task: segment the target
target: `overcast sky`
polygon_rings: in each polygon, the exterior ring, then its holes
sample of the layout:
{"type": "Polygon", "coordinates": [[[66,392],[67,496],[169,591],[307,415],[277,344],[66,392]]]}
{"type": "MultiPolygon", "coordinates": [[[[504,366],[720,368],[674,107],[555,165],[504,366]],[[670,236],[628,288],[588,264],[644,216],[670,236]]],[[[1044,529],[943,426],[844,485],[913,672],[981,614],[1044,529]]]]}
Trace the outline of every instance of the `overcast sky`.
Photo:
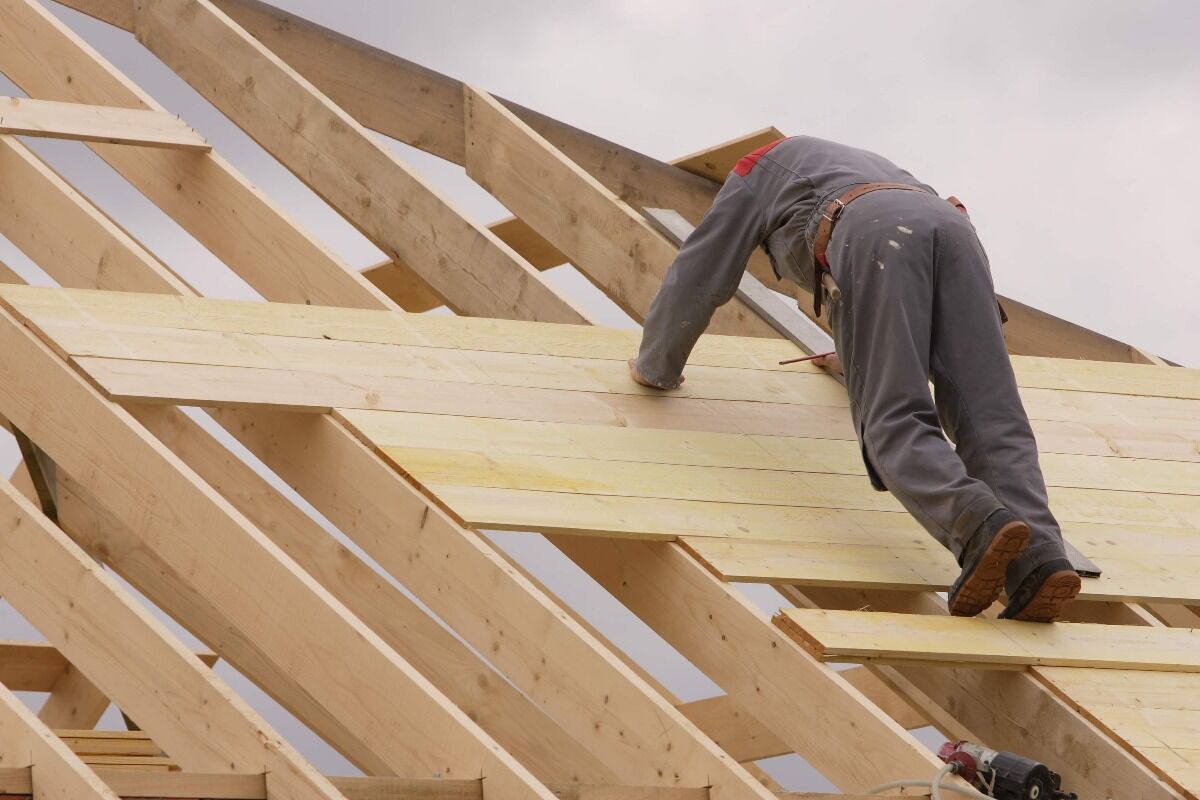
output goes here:
{"type": "MultiPolygon", "coordinates": [[[[945,193],[964,199],[988,249],[1000,292],[1181,363],[1200,366],[1197,189],[1200,177],[1200,4],[1192,2],[968,2],[742,3],[617,0],[598,2],[396,2],[389,0],[278,0],[288,10],[648,154],[668,160],[772,124],[787,134],[811,134],[877,150],[945,193]]],[[[353,264],[365,268],[381,254],[126,35],[50,3],[57,14],[173,111],[181,114],[242,170],[353,264]]],[[[51,163],[207,295],[250,298],[251,292],[176,226],[77,144],[39,142],[35,146],[51,163]]],[[[506,536],[505,541],[688,700],[717,690],[548,553],[535,537],[506,536]]],[[[463,178],[460,170],[397,145],[402,156],[482,222],[506,215],[498,204],[463,178]]],[[[345,770],[343,763],[259,697],[259,705],[326,770],[345,770]]],[[[36,281],[36,268],[0,239],[0,258],[36,281]]],[[[821,780],[790,766],[780,772],[793,788],[820,788],[821,780]]],[[[612,324],[628,324],[592,294],[588,302],[612,324]]],[[[572,291],[588,291],[569,272],[559,271],[552,279],[572,291]]],[[[31,635],[9,614],[0,636],[31,635]]],[[[0,463],[6,474],[16,457],[10,442],[2,441],[0,463]]],[[[0,93],[21,94],[1,78],[0,93]]]]}

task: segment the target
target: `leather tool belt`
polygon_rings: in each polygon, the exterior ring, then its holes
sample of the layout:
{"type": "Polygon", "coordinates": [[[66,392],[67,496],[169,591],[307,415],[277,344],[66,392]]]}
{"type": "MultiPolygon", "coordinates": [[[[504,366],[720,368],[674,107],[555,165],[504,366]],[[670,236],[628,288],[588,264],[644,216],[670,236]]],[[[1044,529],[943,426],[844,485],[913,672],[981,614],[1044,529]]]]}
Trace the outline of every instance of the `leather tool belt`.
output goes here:
{"type": "MultiPolygon", "coordinates": [[[[824,293],[822,273],[829,271],[826,251],[835,226],[846,206],[858,198],[871,192],[887,189],[926,192],[923,188],[906,184],[878,182],[856,185],[828,204],[822,214],[813,242],[814,264],[814,277],[813,288],[815,317],[821,316],[824,293]]],[[[950,201],[965,213],[965,207],[953,197],[950,201]]]]}

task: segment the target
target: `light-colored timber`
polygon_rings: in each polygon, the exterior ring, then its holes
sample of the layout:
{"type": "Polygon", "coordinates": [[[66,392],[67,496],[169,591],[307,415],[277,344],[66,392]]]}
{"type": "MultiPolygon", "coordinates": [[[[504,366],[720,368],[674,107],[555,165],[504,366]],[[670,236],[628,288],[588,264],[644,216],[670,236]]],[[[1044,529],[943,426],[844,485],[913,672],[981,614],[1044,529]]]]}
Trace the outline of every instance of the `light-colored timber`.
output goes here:
{"type": "Polygon", "coordinates": [[[179,118],[161,111],[148,109],[126,109],[0,96],[0,133],[5,134],[151,147],[159,147],[204,152],[211,150],[211,146],[179,118]]]}
{"type": "MultiPolygon", "coordinates": [[[[989,620],[948,620],[940,597],[958,567],[892,499],[868,490],[843,390],[811,365],[779,366],[796,348],[735,306],[695,349],[684,389],[664,395],[634,387],[624,371],[640,332],[599,330],[541,272],[570,261],[636,320],[675,250],[642,220],[646,208],[672,208],[694,225],[738,157],[780,136],[770,128],[664,163],[252,0],[68,0],[63,4],[125,28],[386,253],[386,264],[357,271],[38,1],[3,0],[0,4],[0,70],[33,99],[8,104],[37,124],[0,132],[0,233],[61,286],[109,292],[0,289],[0,423],[24,430],[55,462],[58,528],[36,510],[29,471],[19,464],[4,494],[12,508],[0,589],[54,644],[0,643],[0,676],[11,690],[50,692],[38,716],[5,694],[0,791],[56,797],[254,798],[545,797],[609,800],[793,797],[750,761],[796,751],[846,792],[934,771],[939,762],[905,730],[918,725],[1044,759],[1082,797],[1194,800],[1200,796],[1200,714],[1193,701],[1193,669],[1200,561],[1200,372],[1172,367],[1148,353],[1006,298],[1008,341],[1056,512],[1069,539],[1104,568],[1060,624],[1042,630],[989,620]],[[106,214],[107,196],[85,197],[18,138],[32,132],[78,137],[268,302],[210,302],[106,214]],[[537,531],[726,693],[686,704],[481,532],[537,531]],[[94,560],[111,567],[372,777],[326,781],[249,711],[196,655],[151,625],[94,560]],[[896,618],[855,655],[867,665],[834,672],[747,598],[741,580],[774,586],[797,619],[848,613],[859,626],[896,618]],[[459,164],[519,214],[485,227],[467,219],[403,165],[369,128],[459,164]],[[89,732],[110,702],[148,732],[89,732]],[[927,632],[961,623],[990,632],[955,650],[927,632]],[[445,305],[459,316],[402,314],[445,305]]],[[[782,288],[759,253],[749,271],[768,290],[782,288]]],[[[0,264],[0,283],[21,284],[20,274],[0,264]]]]}

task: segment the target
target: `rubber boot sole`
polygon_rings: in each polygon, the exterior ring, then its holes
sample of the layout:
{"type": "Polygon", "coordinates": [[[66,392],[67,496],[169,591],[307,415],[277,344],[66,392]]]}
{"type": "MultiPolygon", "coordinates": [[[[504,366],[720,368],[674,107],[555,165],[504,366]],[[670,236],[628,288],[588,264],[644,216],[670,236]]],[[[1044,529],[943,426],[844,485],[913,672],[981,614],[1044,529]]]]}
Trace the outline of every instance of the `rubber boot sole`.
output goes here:
{"type": "Polygon", "coordinates": [[[1076,598],[1080,591],[1082,583],[1079,575],[1073,570],[1064,570],[1053,573],[1046,578],[1033,597],[1020,612],[1013,617],[1014,620],[1045,623],[1053,622],[1059,618],[1063,607],[1076,598]]]}
{"type": "Polygon", "coordinates": [[[999,597],[1004,588],[1007,568],[1010,562],[1025,549],[1030,531],[1023,521],[1011,521],[999,530],[971,574],[962,584],[957,592],[949,602],[950,615],[973,617],[990,607],[999,597]]]}

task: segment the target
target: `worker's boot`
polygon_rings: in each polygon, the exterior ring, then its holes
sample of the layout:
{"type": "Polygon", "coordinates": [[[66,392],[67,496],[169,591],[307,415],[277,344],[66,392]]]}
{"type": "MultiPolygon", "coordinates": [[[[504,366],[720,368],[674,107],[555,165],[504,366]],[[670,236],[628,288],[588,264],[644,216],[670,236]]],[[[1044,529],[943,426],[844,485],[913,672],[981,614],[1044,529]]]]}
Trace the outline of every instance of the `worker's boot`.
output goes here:
{"type": "Polygon", "coordinates": [[[963,571],[948,592],[949,614],[956,616],[975,616],[990,606],[999,596],[1004,587],[1006,572],[1009,563],[1025,549],[1029,535],[1029,527],[1004,508],[989,515],[964,548],[958,560],[963,571]]]}
{"type": "Polygon", "coordinates": [[[1081,589],[1081,579],[1069,560],[1058,558],[1041,565],[1022,581],[1018,588],[1009,593],[1007,605],[999,616],[1004,619],[1049,623],[1058,619],[1064,605],[1075,599],[1081,589]]]}

